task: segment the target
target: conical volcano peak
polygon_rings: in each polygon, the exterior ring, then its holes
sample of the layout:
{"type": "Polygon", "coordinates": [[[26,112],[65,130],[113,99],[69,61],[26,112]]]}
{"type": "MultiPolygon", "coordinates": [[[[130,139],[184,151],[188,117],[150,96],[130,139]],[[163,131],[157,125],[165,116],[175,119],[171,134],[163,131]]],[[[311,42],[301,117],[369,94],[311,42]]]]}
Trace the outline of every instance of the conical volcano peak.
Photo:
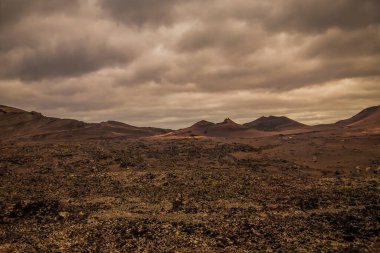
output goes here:
{"type": "Polygon", "coordinates": [[[294,129],[299,129],[307,126],[303,124],[288,118],[284,116],[272,116],[272,115],[267,117],[263,116],[251,122],[244,124],[244,126],[258,130],[263,131],[278,131],[294,129]]]}
{"type": "Polygon", "coordinates": [[[236,123],[232,120],[230,118],[226,118],[222,123],[225,124],[232,124],[230,123],[234,124],[238,124],[236,123]]]}

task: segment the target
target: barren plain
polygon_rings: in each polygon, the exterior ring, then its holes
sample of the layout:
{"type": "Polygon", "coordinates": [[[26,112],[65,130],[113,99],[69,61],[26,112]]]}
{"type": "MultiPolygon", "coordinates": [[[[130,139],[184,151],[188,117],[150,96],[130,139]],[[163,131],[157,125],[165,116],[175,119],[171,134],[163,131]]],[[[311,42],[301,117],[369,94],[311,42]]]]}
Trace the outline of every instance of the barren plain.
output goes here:
{"type": "Polygon", "coordinates": [[[380,135],[360,132],[349,134],[343,129],[331,131],[316,131],[303,133],[252,138],[232,138],[196,136],[155,136],[134,138],[124,137],[87,140],[54,140],[2,141],[0,147],[0,252],[378,252],[380,245],[380,135]]]}

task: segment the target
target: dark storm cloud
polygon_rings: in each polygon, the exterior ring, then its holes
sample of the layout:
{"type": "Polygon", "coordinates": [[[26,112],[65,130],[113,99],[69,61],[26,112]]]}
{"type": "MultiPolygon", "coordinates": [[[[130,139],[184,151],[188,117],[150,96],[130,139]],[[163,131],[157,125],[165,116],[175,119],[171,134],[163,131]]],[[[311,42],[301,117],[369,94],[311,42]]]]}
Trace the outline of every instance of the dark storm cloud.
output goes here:
{"type": "Polygon", "coordinates": [[[210,49],[216,49],[224,53],[228,54],[228,57],[247,55],[249,53],[253,53],[260,48],[265,41],[263,38],[263,32],[257,27],[253,28],[238,23],[228,22],[222,22],[218,24],[208,25],[200,25],[193,28],[178,41],[177,50],[190,53],[201,50],[210,49]]]}
{"type": "Polygon", "coordinates": [[[8,25],[12,23],[17,22],[26,17],[30,15],[43,15],[46,13],[58,12],[59,13],[67,12],[69,13],[75,10],[79,6],[80,0],[64,0],[66,1],[58,0],[0,0],[0,26],[8,25]]]}
{"type": "Polygon", "coordinates": [[[323,0],[308,0],[304,1],[292,0],[288,2],[284,0],[284,9],[273,13],[274,18],[269,20],[267,26],[275,29],[294,30],[299,30],[306,33],[311,32],[320,32],[335,27],[343,29],[354,29],[367,26],[373,24],[378,24],[380,21],[380,2],[376,0],[363,0],[359,1],[355,0],[339,0],[335,1],[323,0]]]}
{"type": "Polygon", "coordinates": [[[175,21],[174,13],[174,9],[176,5],[180,0],[113,0],[99,0],[101,7],[105,9],[107,13],[118,22],[125,23],[129,25],[135,25],[139,26],[147,24],[155,26],[158,26],[162,24],[167,24],[171,23],[175,21]]]}
{"type": "Polygon", "coordinates": [[[315,33],[322,32],[331,28],[338,28],[348,30],[367,26],[373,24],[378,24],[380,21],[380,2],[376,0],[338,0],[334,1],[326,0],[273,0],[262,3],[258,3],[261,1],[244,1],[246,4],[241,9],[239,5],[234,6],[227,12],[233,17],[248,21],[262,24],[268,31],[280,31],[310,33],[315,33]]]}
{"type": "Polygon", "coordinates": [[[133,46],[124,45],[122,49],[108,38],[102,31],[102,27],[90,26],[93,22],[89,17],[77,15],[88,6],[81,6],[78,1],[17,1],[1,1],[2,11],[6,12],[5,18],[10,21],[18,19],[16,23],[3,23],[1,27],[0,40],[0,77],[8,79],[19,79],[27,81],[37,81],[52,78],[69,78],[96,71],[105,68],[113,67],[121,64],[125,65],[134,59],[137,53],[133,46]],[[74,5],[78,8],[75,13],[68,11],[74,9],[74,5]],[[66,11],[65,15],[61,14],[66,11]]]}
{"type": "Polygon", "coordinates": [[[355,30],[349,32],[345,32],[341,30],[337,30],[335,29],[328,32],[324,35],[317,37],[306,51],[308,57],[320,57],[349,58],[354,57],[367,56],[380,57],[380,27],[378,26],[355,30]]]}
{"type": "Polygon", "coordinates": [[[140,125],[151,125],[167,127],[182,127],[200,118],[218,121],[229,115],[243,121],[264,114],[284,114],[315,123],[302,109],[315,113],[317,119],[331,121],[345,112],[334,108],[349,108],[350,112],[378,103],[380,72],[380,0],[267,0],[207,0],[88,0],[84,1],[38,0],[0,0],[0,102],[41,111],[47,110],[50,115],[78,118],[93,121],[112,119],[126,121],[140,125]]]}
{"type": "Polygon", "coordinates": [[[19,78],[23,80],[35,81],[47,78],[66,77],[71,77],[98,70],[104,67],[109,67],[117,64],[129,62],[133,57],[133,53],[127,54],[125,52],[121,53],[119,51],[104,44],[98,44],[97,42],[91,43],[84,41],[66,41],[68,42],[59,43],[50,47],[44,47],[32,50],[26,50],[15,56],[16,60],[4,67],[0,71],[5,78],[19,78]]]}

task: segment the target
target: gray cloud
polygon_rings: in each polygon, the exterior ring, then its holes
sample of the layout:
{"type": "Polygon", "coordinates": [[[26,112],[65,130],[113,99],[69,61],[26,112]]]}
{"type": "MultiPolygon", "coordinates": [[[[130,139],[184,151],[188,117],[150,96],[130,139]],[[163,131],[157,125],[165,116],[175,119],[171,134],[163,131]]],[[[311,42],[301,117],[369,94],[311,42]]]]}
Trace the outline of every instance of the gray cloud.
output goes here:
{"type": "Polygon", "coordinates": [[[215,49],[220,51],[229,57],[239,57],[254,53],[254,52],[262,47],[265,40],[265,33],[258,27],[254,27],[234,21],[226,20],[228,21],[221,22],[217,24],[203,24],[194,27],[188,32],[178,41],[177,48],[179,51],[192,53],[196,51],[211,49],[215,49]]]}
{"type": "Polygon", "coordinates": [[[48,0],[50,1],[42,0],[32,0],[34,1],[26,0],[0,0],[0,26],[8,25],[19,21],[28,16],[33,15],[43,15],[47,13],[57,12],[60,13],[71,12],[78,8],[80,1],[78,0],[68,0],[64,1],[58,0],[48,0]]]}
{"type": "Polygon", "coordinates": [[[44,1],[0,0],[0,103],[44,112],[53,116],[71,117],[90,121],[119,120],[138,125],[149,125],[165,127],[183,127],[200,118],[217,121],[229,116],[240,122],[248,121],[258,116],[272,114],[284,114],[309,123],[329,122],[367,106],[377,104],[379,95],[380,66],[380,2],[375,0],[340,0],[332,2],[325,0],[271,0],[267,1],[251,0],[220,0],[198,1],[171,0],[165,1],[132,0],[44,1]]]}
{"type": "Polygon", "coordinates": [[[362,29],[359,29],[348,32],[345,32],[341,30],[334,29],[327,32],[317,37],[313,42],[307,49],[307,57],[346,58],[366,56],[379,56],[380,52],[380,26],[375,26],[362,29]]]}
{"type": "Polygon", "coordinates": [[[111,17],[117,20],[117,22],[125,23],[129,25],[137,25],[135,26],[150,25],[157,26],[164,24],[169,24],[175,22],[175,18],[174,9],[179,0],[157,0],[153,1],[147,0],[99,0],[101,7],[105,9],[107,13],[109,13],[111,17]]]}
{"type": "Polygon", "coordinates": [[[274,11],[270,14],[273,18],[268,20],[266,26],[278,30],[298,30],[306,33],[311,32],[321,32],[331,28],[354,29],[367,26],[373,24],[378,24],[380,21],[380,14],[378,10],[380,9],[380,2],[376,0],[364,0],[360,1],[350,0],[340,0],[336,1],[320,0],[311,0],[303,1],[291,0],[289,1],[281,1],[283,4],[279,11],[274,11]]]}
{"type": "Polygon", "coordinates": [[[19,78],[28,81],[34,81],[47,78],[66,77],[71,77],[98,70],[104,67],[111,67],[116,64],[129,62],[134,57],[132,52],[128,53],[124,52],[120,52],[114,48],[108,46],[108,45],[96,42],[76,41],[70,41],[66,42],[60,42],[50,47],[43,47],[32,50],[22,50],[19,52],[16,51],[14,56],[10,57],[9,64],[5,63],[2,69],[3,77],[10,78],[19,78]]]}
{"type": "Polygon", "coordinates": [[[227,7],[230,9],[224,10],[224,15],[254,23],[258,23],[264,26],[266,30],[280,32],[278,31],[311,33],[319,33],[327,30],[331,28],[337,28],[345,30],[355,29],[380,23],[380,16],[379,12],[380,4],[378,0],[365,0],[361,1],[349,0],[340,0],[336,1],[322,0],[307,0],[303,1],[293,0],[275,0],[263,2],[261,1],[241,1],[237,0],[243,4],[236,4],[227,7]]]}

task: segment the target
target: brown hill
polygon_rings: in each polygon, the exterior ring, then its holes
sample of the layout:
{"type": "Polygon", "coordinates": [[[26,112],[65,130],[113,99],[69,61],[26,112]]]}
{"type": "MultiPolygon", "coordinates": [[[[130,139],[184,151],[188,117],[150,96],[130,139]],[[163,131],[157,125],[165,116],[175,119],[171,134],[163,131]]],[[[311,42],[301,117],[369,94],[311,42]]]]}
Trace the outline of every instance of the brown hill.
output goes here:
{"type": "Polygon", "coordinates": [[[334,124],[336,126],[355,128],[371,128],[380,127],[380,106],[374,106],[365,109],[360,112],[352,117],[351,118],[339,121],[334,124]]]}
{"type": "Polygon", "coordinates": [[[224,121],[213,125],[207,128],[207,133],[208,135],[219,136],[228,136],[234,133],[235,132],[239,132],[247,130],[247,128],[241,125],[236,123],[230,119],[228,118],[227,117],[224,121]]]}
{"type": "Polygon", "coordinates": [[[207,135],[207,129],[215,125],[216,124],[208,121],[202,120],[198,122],[187,128],[181,129],[174,132],[174,134],[179,135],[195,135],[200,136],[207,135]]]}
{"type": "Polygon", "coordinates": [[[0,140],[14,140],[16,139],[31,140],[64,139],[96,139],[118,137],[143,137],[166,133],[169,131],[167,130],[157,128],[141,127],[137,127],[114,121],[111,121],[99,123],[86,123],[81,121],[70,119],[62,119],[50,117],[47,117],[37,112],[29,112],[19,109],[6,106],[0,105],[0,140]]]}
{"type": "Polygon", "coordinates": [[[196,129],[200,128],[209,127],[214,125],[216,124],[208,121],[202,120],[198,122],[191,126],[191,128],[195,128],[196,129]]]}
{"type": "Polygon", "coordinates": [[[212,136],[223,136],[227,134],[229,132],[243,129],[247,129],[246,128],[238,124],[227,118],[223,122],[217,123],[216,124],[208,121],[203,120],[198,122],[187,128],[181,129],[174,132],[175,134],[180,135],[191,135],[212,136]]]}
{"type": "Polygon", "coordinates": [[[245,127],[262,131],[283,131],[288,130],[301,129],[307,127],[307,126],[294,120],[288,118],[283,116],[279,117],[274,116],[271,116],[267,117],[261,117],[251,122],[243,124],[245,127]]]}

